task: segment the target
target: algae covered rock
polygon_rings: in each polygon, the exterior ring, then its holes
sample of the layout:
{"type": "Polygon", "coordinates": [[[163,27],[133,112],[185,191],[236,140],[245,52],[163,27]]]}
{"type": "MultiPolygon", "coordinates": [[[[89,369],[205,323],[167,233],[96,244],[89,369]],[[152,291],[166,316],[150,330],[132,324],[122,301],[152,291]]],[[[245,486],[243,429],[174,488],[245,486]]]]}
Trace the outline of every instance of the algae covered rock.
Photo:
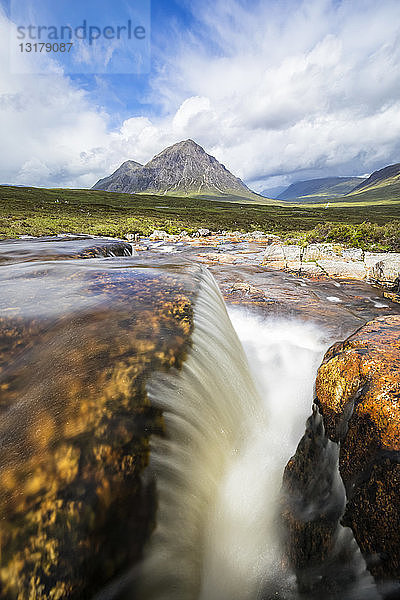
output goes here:
{"type": "Polygon", "coordinates": [[[163,433],[163,421],[160,412],[150,405],[145,385],[152,372],[180,368],[190,343],[192,324],[192,304],[196,291],[195,274],[182,268],[144,268],[134,264],[132,258],[110,260],[72,260],[9,264],[0,270],[2,291],[0,314],[0,598],[37,599],[90,598],[107,583],[137,562],[154,525],[155,499],[151,482],[146,482],[146,468],[149,456],[149,438],[152,432],[163,433]]]}
{"type": "Polygon", "coordinates": [[[323,415],[326,431],[331,440],[340,443],[340,472],[346,488],[348,501],[343,522],[351,527],[361,550],[369,563],[371,572],[379,578],[400,580],[400,367],[400,316],[387,316],[378,318],[368,323],[345,341],[334,345],[327,353],[318,372],[316,387],[317,400],[323,415]]]}

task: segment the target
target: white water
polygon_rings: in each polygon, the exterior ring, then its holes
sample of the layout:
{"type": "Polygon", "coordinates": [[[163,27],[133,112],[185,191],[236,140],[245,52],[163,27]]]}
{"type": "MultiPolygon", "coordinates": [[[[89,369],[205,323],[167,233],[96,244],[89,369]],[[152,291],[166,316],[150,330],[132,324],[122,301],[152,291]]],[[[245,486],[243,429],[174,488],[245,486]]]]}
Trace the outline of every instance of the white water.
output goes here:
{"type": "Polygon", "coordinates": [[[254,600],[258,598],[297,598],[295,575],[285,567],[277,530],[279,504],[283,470],[304,432],[306,420],[311,412],[316,371],[329,342],[326,334],[314,325],[292,320],[263,319],[238,308],[230,310],[230,320],[217,285],[209,273],[203,271],[201,287],[195,306],[193,346],[180,372],[158,376],[151,384],[149,392],[152,402],[164,410],[167,439],[153,440],[151,467],[156,478],[159,501],[156,529],[149,544],[141,571],[138,597],[142,600],[254,600]]]}
{"type": "Polygon", "coordinates": [[[296,321],[270,319],[265,320],[241,309],[232,309],[229,316],[244,347],[253,376],[259,390],[261,419],[258,415],[249,421],[246,439],[236,459],[230,463],[222,479],[216,505],[209,523],[204,563],[202,599],[227,600],[243,600],[256,598],[267,580],[273,580],[273,586],[284,590],[295,585],[294,578],[281,570],[281,552],[276,527],[278,519],[277,513],[283,470],[304,432],[305,422],[311,411],[315,376],[326,346],[323,333],[314,326],[296,321]]]}

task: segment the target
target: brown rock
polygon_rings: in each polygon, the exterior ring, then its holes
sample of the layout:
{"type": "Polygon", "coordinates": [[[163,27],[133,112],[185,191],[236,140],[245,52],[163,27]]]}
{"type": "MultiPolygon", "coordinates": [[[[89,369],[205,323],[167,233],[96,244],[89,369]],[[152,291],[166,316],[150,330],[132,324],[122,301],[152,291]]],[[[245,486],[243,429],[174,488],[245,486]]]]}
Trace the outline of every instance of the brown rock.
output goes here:
{"type": "Polygon", "coordinates": [[[367,558],[374,558],[370,571],[379,578],[400,578],[400,448],[400,316],[387,316],[378,318],[368,323],[344,342],[336,344],[328,351],[318,372],[316,385],[317,401],[322,411],[327,433],[331,440],[340,442],[340,472],[347,490],[348,503],[344,519],[351,527],[362,551],[367,558]]]}

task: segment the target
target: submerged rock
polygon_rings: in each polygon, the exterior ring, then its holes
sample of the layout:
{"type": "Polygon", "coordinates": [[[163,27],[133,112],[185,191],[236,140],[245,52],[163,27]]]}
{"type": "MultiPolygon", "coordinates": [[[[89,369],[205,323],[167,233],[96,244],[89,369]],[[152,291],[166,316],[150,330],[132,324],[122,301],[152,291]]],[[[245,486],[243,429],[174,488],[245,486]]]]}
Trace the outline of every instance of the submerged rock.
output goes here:
{"type": "Polygon", "coordinates": [[[155,498],[151,483],[146,484],[145,471],[149,456],[149,437],[153,432],[163,433],[163,422],[160,411],[151,406],[146,390],[146,381],[152,373],[181,367],[190,342],[195,285],[193,276],[185,277],[182,269],[139,269],[128,258],[124,261],[58,261],[42,263],[18,263],[0,268],[3,308],[0,313],[0,598],[21,600],[74,599],[91,598],[102,586],[134,565],[141,557],[144,544],[154,526],[155,498]]]}
{"type": "Polygon", "coordinates": [[[348,501],[343,522],[350,526],[373,574],[379,579],[400,580],[400,342],[400,316],[387,316],[378,318],[368,323],[345,341],[334,345],[326,354],[318,373],[316,385],[317,401],[322,412],[326,431],[330,439],[340,443],[340,472],[346,488],[348,501]]]}

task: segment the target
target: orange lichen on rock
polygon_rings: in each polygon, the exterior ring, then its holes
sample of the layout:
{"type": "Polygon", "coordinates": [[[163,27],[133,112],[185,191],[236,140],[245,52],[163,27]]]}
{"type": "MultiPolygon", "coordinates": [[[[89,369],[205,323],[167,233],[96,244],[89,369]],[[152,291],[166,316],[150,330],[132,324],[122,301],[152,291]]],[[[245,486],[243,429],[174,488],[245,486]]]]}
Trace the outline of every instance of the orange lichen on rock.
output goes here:
{"type": "Polygon", "coordinates": [[[331,440],[340,442],[339,468],[347,492],[348,502],[343,521],[352,528],[357,541],[367,559],[371,558],[370,569],[376,577],[400,579],[400,370],[400,316],[385,316],[369,322],[344,342],[336,344],[328,351],[318,372],[316,387],[317,402],[323,415],[326,431],[331,440]]]}
{"type": "Polygon", "coordinates": [[[340,424],[347,416],[352,418],[356,416],[369,422],[375,430],[376,441],[382,449],[400,451],[400,316],[379,317],[368,323],[343,343],[336,344],[328,351],[318,372],[316,387],[317,398],[324,415],[325,426],[330,437],[336,441],[341,438],[340,424]]]}

